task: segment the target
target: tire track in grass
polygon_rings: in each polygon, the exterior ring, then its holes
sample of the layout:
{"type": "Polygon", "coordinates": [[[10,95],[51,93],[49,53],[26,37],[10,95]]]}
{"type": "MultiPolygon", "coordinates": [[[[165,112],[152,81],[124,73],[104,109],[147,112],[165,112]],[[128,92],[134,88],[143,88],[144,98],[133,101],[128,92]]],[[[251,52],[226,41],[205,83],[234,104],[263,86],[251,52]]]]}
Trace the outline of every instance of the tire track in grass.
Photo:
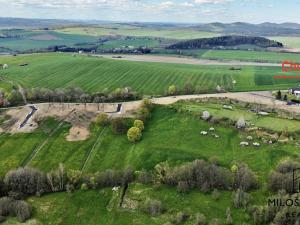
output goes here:
{"type": "Polygon", "coordinates": [[[61,119],[59,123],[50,133],[47,137],[39,146],[35,148],[27,158],[25,158],[21,164],[21,167],[25,167],[28,166],[37,155],[49,141],[52,137],[62,126],[63,125],[66,118],[76,110],[74,108],[69,114],[62,119],[61,119]]]}
{"type": "Polygon", "coordinates": [[[101,145],[101,137],[103,137],[106,131],[106,127],[104,128],[103,128],[101,132],[99,134],[97,138],[89,152],[88,155],[81,168],[81,172],[85,172],[84,171],[86,168],[90,160],[92,160],[94,156],[94,154],[93,154],[95,149],[98,145],[98,143],[100,147],[101,145]]]}

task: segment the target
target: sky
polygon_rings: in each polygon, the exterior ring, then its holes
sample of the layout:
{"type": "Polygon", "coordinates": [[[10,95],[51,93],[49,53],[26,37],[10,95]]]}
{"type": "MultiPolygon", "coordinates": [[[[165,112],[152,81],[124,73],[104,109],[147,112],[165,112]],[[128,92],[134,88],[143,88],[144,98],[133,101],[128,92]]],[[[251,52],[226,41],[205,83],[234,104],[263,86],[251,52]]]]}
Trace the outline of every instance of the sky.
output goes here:
{"type": "Polygon", "coordinates": [[[234,22],[248,22],[252,23],[271,22],[281,23],[286,22],[293,22],[300,23],[300,7],[299,0],[204,0],[165,0],[161,1],[155,0],[0,0],[1,5],[0,12],[0,17],[36,18],[55,19],[103,20],[112,21],[150,22],[200,23],[217,22],[223,22],[227,23],[234,22]]]}

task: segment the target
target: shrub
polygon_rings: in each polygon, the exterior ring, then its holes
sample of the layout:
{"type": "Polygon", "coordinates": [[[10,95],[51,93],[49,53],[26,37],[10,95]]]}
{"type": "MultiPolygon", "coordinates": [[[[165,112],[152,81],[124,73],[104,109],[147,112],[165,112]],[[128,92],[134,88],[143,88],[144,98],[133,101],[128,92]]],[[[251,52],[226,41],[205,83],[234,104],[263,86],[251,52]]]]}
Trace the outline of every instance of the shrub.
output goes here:
{"type": "Polygon", "coordinates": [[[18,218],[19,222],[24,222],[30,218],[32,214],[32,208],[27,202],[23,201],[15,201],[13,205],[13,211],[17,218],[18,218]]]}
{"type": "Polygon", "coordinates": [[[182,212],[178,212],[174,221],[174,223],[180,225],[178,224],[183,224],[189,217],[188,215],[182,212]]]}
{"type": "Polygon", "coordinates": [[[234,193],[233,194],[233,204],[235,208],[242,208],[246,209],[249,204],[251,200],[251,195],[247,193],[240,189],[239,189],[234,193]]]}
{"type": "Polygon", "coordinates": [[[153,177],[152,173],[145,171],[147,170],[143,170],[139,172],[138,171],[137,180],[138,182],[142,184],[149,184],[153,183],[153,177]]]}
{"type": "Polygon", "coordinates": [[[86,183],[82,183],[84,184],[81,184],[81,190],[88,190],[88,185],[86,183]]]}
{"type": "Polygon", "coordinates": [[[226,215],[226,224],[228,225],[232,225],[233,224],[233,220],[231,210],[230,208],[227,208],[226,215]]]}
{"type": "Polygon", "coordinates": [[[67,174],[68,182],[74,186],[75,187],[79,187],[80,184],[82,180],[82,172],[79,170],[73,170],[71,169],[67,171],[67,174]]]}
{"type": "Polygon", "coordinates": [[[172,86],[169,86],[168,90],[168,94],[171,95],[175,95],[177,92],[177,87],[174,85],[170,85],[172,86]]]}
{"type": "Polygon", "coordinates": [[[161,201],[157,200],[155,200],[147,199],[144,204],[143,207],[143,211],[148,214],[152,216],[156,216],[160,215],[163,211],[163,207],[161,201]]]}
{"type": "Polygon", "coordinates": [[[189,190],[189,186],[187,182],[185,181],[179,181],[177,187],[177,191],[181,193],[187,193],[189,190]]]}
{"type": "Polygon", "coordinates": [[[7,197],[4,197],[0,199],[0,216],[15,216],[17,217],[19,222],[24,222],[30,218],[32,214],[32,208],[27,202],[20,200],[15,200],[11,198],[7,197]]]}
{"type": "Polygon", "coordinates": [[[109,125],[109,121],[110,123],[108,115],[106,113],[102,113],[98,115],[96,119],[96,123],[101,126],[105,126],[109,125]]]}
{"type": "Polygon", "coordinates": [[[135,120],[134,123],[134,127],[136,127],[140,129],[140,131],[143,131],[144,129],[144,122],[140,120],[135,120]]]}
{"type": "Polygon", "coordinates": [[[197,213],[196,216],[196,221],[195,225],[206,225],[207,223],[207,221],[205,215],[200,213],[197,213]]]}
{"type": "Polygon", "coordinates": [[[220,198],[220,192],[216,189],[214,189],[212,193],[212,196],[213,200],[218,201],[220,198]]]}
{"type": "Polygon", "coordinates": [[[141,131],[140,129],[136,127],[133,127],[129,129],[127,133],[127,136],[129,141],[134,143],[135,142],[139,141],[141,139],[142,135],[141,131]]]}
{"type": "Polygon", "coordinates": [[[239,188],[245,191],[248,191],[254,189],[258,187],[258,183],[257,178],[255,175],[246,164],[240,164],[236,167],[238,167],[237,171],[234,174],[234,186],[235,188],[239,188]]]}
{"type": "Polygon", "coordinates": [[[45,174],[35,169],[29,168],[20,168],[18,169],[9,171],[6,175],[4,180],[5,184],[9,187],[11,191],[25,194],[26,195],[35,194],[38,192],[42,192],[40,193],[47,191],[49,188],[45,174]]]}
{"type": "Polygon", "coordinates": [[[112,120],[112,129],[115,134],[121,134],[126,133],[127,129],[128,129],[128,125],[125,120],[126,119],[121,118],[117,118],[112,120]]]}

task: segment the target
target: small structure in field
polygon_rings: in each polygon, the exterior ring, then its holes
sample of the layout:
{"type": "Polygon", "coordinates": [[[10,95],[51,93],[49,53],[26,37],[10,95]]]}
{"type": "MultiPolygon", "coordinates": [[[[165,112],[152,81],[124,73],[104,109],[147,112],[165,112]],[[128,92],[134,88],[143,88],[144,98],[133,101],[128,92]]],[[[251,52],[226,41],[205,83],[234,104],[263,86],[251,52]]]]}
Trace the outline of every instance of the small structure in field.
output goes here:
{"type": "Polygon", "coordinates": [[[255,143],[254,141],[253,146],[258,147],[260,146],[260,143],[256,142],[255,143]]]}
{"type": "Polygon", "coordinates": [[[294,95],[295,97],[300,98],[300,87],[295,87],[297,88],[293,88],[289,89],[289,93],[294,95]]]}
{"type": "Polygon", "coordinates": [[[249,140],[249,141],[253,140],[253,137],[251,136],[247,136],[247,140],[249,140]]]}
{"type": "Polygon", "coordinates": [[[234,108],[232,106],[228,105],[223,105],[223,108],[226,109],[232,110],[234,108]]]}
{"type": "Polygon", "coordinates": [[[3,64],[2,68],[4,69],[8,69],[9,68],[8,64],[3,64]]]}
{"type": "Polygon", "coordinates": [[[258,112],[259,115],[266,116],[270,114],[267,112],[262,111],[258,112]]]}
{"type": "Polygon", "coordinates": [[[201,131],[200,134],[203,135],[207,135],[209,133],[205,131],[201,131]]]}
{"type": "Polygon", "coordinates": [[[244,146],[242,147],[246,146],[249,146],[249,143],[247,142],[240,142],[240,146],[244,146]]]}

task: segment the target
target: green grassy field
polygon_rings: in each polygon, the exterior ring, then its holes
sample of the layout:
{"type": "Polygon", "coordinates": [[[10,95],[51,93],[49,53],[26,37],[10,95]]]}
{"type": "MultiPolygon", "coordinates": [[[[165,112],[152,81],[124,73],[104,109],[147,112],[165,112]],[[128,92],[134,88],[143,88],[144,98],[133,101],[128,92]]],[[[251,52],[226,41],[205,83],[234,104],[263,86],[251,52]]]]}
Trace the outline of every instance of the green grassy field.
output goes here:
{"type": "Polygon", "coordinates": [[[69,34],[92,35],[90,36],[111,35],[133,36],[142,37],[158,37],[170,39],[191,39],[211,37],[217,36],[219,34],[208,32],[206,32],[189,29],[166,29],[144,28],[132,26],[123,26],[116,25],[112,26],[104,27],[106,26],[98,27],[76,27],[66,28],[55,30],[58,32],[69,34]]]}
{"type": "Polygon", "coordinates": [[[236,71],[230,70],[231,66],[209,66],[176,64],[139,62],[119,61],[101,58],[81,56],[73,57],[68,54],[52,54],[37,54],[25,56],[9,57],[1,57],[1,62],[9,64],[9,69],[5,70],[0,70],[0,75],[6,79],[12,81],[25,87],[43,87],[52,89],[73,86],[78,86],[89,92],[101,91],[105,89],[112,90],[116,88],[129,86],[140,93],[160,95],[165,93],[169,85],[175,84],[180,90],[188,82],[194,85],[197,90],[205,92],[210,91],[215,91],[217,84],[228,90],[237,91],[287,89],[300,83],[300,81],[293,79],[274,79],[273,75],[282,75],[281,67],[267,67],[241,66],[242,70],[236,71]],[[29,65],[25,67],[20,67],[19,63],[28,63],[29,65]],[[233,80],[237,83],[233,86],[233,80]]]}
{"type": "Polygon", "coordinates": [[[281,36],[277,37],[276,36],[274,37],[267,37],[270,39],[278,41],[284,44],[285,47],[292,48],[300,48],[300,37],[292,37],[294,36],[287,37],[289,36],[285,37],[279,37],[281,36]]]}
{"type": "MultiPolygon", "coordinates": [[[[0,47],[8,48],[14,51],[25,51],[33,49],[36,50],[42,48],[46,48],[52,46],[59,45],[57,46],[66,45],[71,47],[76,44],[81,43],[94,43],[98,41],[96,37],[85,35],[65,34],[57,32],[51,31],[9,31],[10,35],[15,33],[21,36],[20,37],[14,38],[8,38],[10,39],[2,38],[0,40],[0,47]]],[[[0,34],[8,31],[1,31],[0,29],[0,34]]]]}
{"type": "MultiPolygon", "coordinates": [[[[234,128],[221,125],[213,125],[220,138],[216,139],[210,136],[201,136],[200,131],[209,129],[212,125],[184,112],[178,114],[168,107],[156,106],[151,119],[147,123],[141,142],[135,144],[129,143],[125,134],[119,135],[112,134],[111,128],[107,127],[101,139],[101,145],[97,145],[85,171],[90,172],[102,171],[106,169],[121,169],[130,166],[136,170],[144,169],[151,170],[158,163],[167,160],[171,166],[196,159],[208,159],[213,156],[217,156],[221,165],[229,168],[233,162],[245,162],[257,174],[262,188],[252,193],[254,203],[263,203],[268,193],[264,188],[269,173],[279,161],[287,157],[294,158],[300,156],[297,146],[292,142],[288,144],[276,143],[272,145],[262,144],[260,148],[251,147],[241,148],[238,144],[245,139],[248,133],[240,132],[234,128]]],[[[120,209],[115,206],[119,203],[111,189],[84,191],[77,191],[72,194],[60,193],[47,195],[40,198],[36,197],[27,199],[35,208],[34,217],[31,221],[40,224],[106,224],[163,224],[172,219],[180,210],[192,216],[186,224],[193,224],[195,214],[199,212],[204,213],[209,219],[218,218],[224,222],[227,207],[231,205],[231,192],[222,192],[220,200],[213,200],[211,193],[204,194],[196,190],[192,191],[187,194],[178,194],[175,188],[160,186],[146,186],[132,183],[126,193],[126,198],[130,201],[135,201],[141,203],[147,198],[160,199],[167,210],[164,214],[158,217],[149,217],[138,209],[120,209]]],[[[96,137],[103,128],[92,125],[90,138],[86,141],[74,142],[67,142],[65,138],[71,125],[65,123],[50,139],[48,143],[37,155],[29,165],[47,171],[62,163],[68,168],[80,169],[87,156],[88,151],[95,141],[96,137]]],[[[58,122],[52,119],[46,119],[36,131],[30,134],[6,135],[0,136],[0,174],[2,175],[10,169],[18,167],[34,148],[46,139],[50,131],[57,126],[58,122]]],[[[187,103],[186,107],[200,113],[204,108],[209,110],[213,116],[227,115],[228,110],[222,109],[215,104],[187,103]]],[[[246,221],[249,225],[253,223],[247,218],[245,212],[241,210],[233,209],[233,215],[236,225],[246,221]]],[[[234,108],[233,118],[243,115],[251,119],[255,114],[251,115],[246,111],[234,108]]],[[[279,130],[286,129],[271,126],[277,118],[273,117],[264,117],[269,129],[279,130]]],[[[4,224],[18,224],[15,220],[11,219],[4,224]]],[[[289,120],[281,119],[283,124],[289,124],[289,120]]],[[[258,126],[260,121],[256,120],[258,126]]]]}
{"type": "Polygon", "coordinates": [[[300,61],[300,54],[292,53],[285,53],[261,51],[257,51],[235,50],[183,50],[180,52],[184,55],[186,55],[193,56],[199,58],[207,59],[224,60],[224,61],[229,60],[249,61],[256,62],[267,62],[280,63],[285,60],[288,60],[298,62],[300,61]]]}

